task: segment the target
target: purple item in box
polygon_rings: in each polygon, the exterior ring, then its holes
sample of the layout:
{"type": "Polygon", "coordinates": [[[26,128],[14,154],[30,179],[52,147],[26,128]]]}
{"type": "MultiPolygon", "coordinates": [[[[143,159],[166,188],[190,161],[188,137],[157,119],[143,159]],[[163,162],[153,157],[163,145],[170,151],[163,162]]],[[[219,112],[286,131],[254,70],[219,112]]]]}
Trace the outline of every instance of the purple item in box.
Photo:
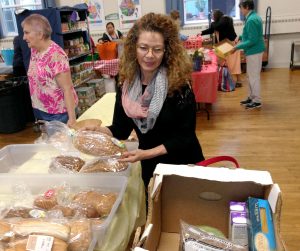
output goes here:
{"type": "Polygon", "coordinates": [[[231,212],[235,211],[240,212],[246,212],[246,202],[238,202],[230,201],[230,210],[231,212]]]}

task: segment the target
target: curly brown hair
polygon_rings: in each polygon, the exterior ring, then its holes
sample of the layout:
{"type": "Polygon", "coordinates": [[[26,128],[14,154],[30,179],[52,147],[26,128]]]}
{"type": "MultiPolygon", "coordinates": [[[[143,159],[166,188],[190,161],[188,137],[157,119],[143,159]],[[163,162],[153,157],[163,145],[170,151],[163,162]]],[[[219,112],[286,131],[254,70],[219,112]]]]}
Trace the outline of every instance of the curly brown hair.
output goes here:
{"type": "Polygon", "coordinates": [[[120,69],[119,73],[120,79],[120,84],[127,80],[129,84],[132,83],[137,72],[139,72],[139,65],[137,59],[136,45],[140,34],[145,31],[150,32],[157,32],[163,35],[164,41],[165,51],[161,65],[167,68],[167,73],[169,94],[176,90],[180,90],[180,87],[191,82],[192,64],[191,60],[179,39],[179,31],[177,26],[173,20],[169,16],[161,14],[149,13],[138,20],[129,31],[124,44],[124,50],[120,62],[120,69]]]}

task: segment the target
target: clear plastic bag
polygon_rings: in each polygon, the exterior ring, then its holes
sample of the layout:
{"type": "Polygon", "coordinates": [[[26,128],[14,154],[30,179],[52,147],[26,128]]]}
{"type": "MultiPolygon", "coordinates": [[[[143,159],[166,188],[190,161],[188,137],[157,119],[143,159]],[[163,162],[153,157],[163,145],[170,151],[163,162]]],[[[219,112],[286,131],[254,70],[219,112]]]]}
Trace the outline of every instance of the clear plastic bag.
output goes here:
{"type": "Polygon", "coordinates": [[[82,168],[85,164],[85,161],[78,157],[69,155],[59,155],[52,160],[50,165],[49,168],[49,173],[78,173],[82,168]]]}
{"type": "Polygon", "coordinates": [[[67,125],[59,121],[44,121],[44,124],[40,126],[42,132],[41,137],[40,137],[34,142],[37,143],[44,143],[53,145],[55,147],[61,151],[66,152],[70,152],[74,151],[74,150],[72,142],[72,136],[74,135],[75,131],[74,129],[70,129],[67,125]]]}
{"type": "Polygon", "coordinates": [[[99,157],[106,157],[108,156],[112,158],[115,157],[113,156],[117,157],[126,150],[125,144],[122,142],[106,134],[100,132],[92,131],[78,131],[74,136],[73,143],[75,147],[75,148],[84,153],[87,154],[99,157]]]}
{"type": "Polygon", "coordinates": [[[181,220],[180,222],[181,226],[181,246],[180,251],[216,251],[220,250],[225,251],[246,251],[249,250],[245,247],[237,245],[226,239],[221,238],[211,233],[206,232],[195,226],[187,224],[187,223],[181,220]]]}
{"type": "Polygon", "coordinates": [[[80,171],[81,173],[85,173],[104,172],[119,172],[124,171],[128,168],[129,164],[124,162],[119,162],[117,157],[115,158],[96,158],[90,161],[84,165],[80,171]]]}

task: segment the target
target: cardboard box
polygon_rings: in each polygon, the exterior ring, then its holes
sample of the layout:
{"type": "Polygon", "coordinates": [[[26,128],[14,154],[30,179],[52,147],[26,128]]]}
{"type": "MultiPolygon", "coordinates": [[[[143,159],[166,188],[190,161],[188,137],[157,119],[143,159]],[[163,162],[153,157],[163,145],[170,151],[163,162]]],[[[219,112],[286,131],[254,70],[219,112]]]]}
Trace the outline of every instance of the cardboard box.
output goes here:
{"type": "Polygon", "coordinates": [[[232,49],[234,48],[233,44],[230,40],[226,39],[223,40],[217,44],[216,44],[214,48],[215,48],[215,52],[217,56],[224,59],[230,54],[231,54],[232,49]]]}
{"type": "Polygon", "coordinates": [[[276,236],[277,250],[286,250],[283,242],[280,236],[280,214],[282,201],[280,187],[273,182],[269,172],[240,169],[234,169],[178,165],[158,164],[155,170],[153,179],[149,186],[149,205],[147,225],[152,226],[151,231],[144,235],[145,240],[143,248],[150,251],[158,250],[162,251],[179,250],[180,230],[180,218],[191,225],[207,225],[219,229],[228,237],[229,211],[229,201],[246,201],[249,196],[268,199],[272,210],[276,236]]]}

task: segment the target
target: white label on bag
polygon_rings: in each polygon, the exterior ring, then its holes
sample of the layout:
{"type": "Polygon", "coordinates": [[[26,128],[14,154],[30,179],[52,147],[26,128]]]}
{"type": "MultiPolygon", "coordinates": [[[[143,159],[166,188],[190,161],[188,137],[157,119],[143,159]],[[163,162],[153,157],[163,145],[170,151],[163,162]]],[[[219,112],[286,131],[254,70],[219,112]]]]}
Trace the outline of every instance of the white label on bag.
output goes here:
{"type": "Polygon", "coordinates": [[[50,236],[38,235],[29,235],[28,242],[27,240],[26,250],[29,251],[51,251],[53,245],[54,237],[50,236]]]}

